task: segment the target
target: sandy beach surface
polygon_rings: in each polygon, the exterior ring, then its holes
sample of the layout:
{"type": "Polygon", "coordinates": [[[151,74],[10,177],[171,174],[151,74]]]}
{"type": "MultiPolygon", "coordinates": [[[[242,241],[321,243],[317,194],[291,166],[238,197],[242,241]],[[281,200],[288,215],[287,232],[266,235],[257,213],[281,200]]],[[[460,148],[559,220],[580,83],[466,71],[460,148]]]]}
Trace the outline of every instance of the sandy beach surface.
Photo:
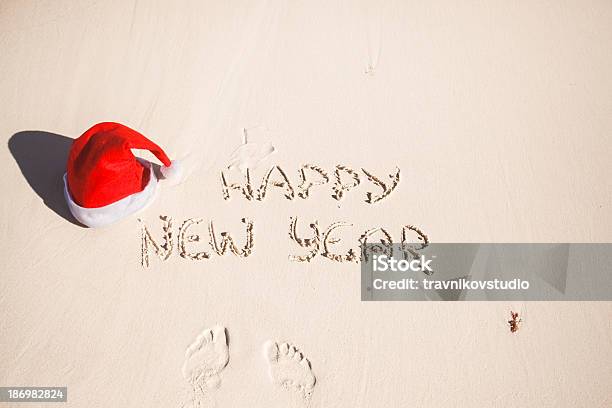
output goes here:
{"type": "Polygon", "coordinates": [[[612,3],[606,1],[468,2],[440,1],[345,2],[229,1],[4,1],[0,2],[0,127],[2,172],[0,210],[0,386],[68,386],[68,407],[462,407],[601,407],[612,406],[612,306],[610,302],[360,302],[359,265],[316,256],[308,263],[288,259],[309,252],[289,238],[291,217],[297,217],[297,235],[308,239],[314,221],[323,231],[336,221],[352,224],[336,230],[338,252],[354,247],[365,230],[382,227],[397,241],[405,225],[417,226],[434,242],[610,242],[612,238],[612,3]],[[105,229],[87,229],[73,223],[64,201],[62,177],[70,141],[100,121],[116,121],[137,129],[161,145],[173,157],[192,156],[201,166],[182,185],[162,188],[156,201],[143,213],[105,229]],[[290,201],[287,187],[269,187],[264,200],[248,200],[235,190],[224,200],[220,172],[236,183],[244,179],[236,165],[228,171],[245,136],[262,159],[250,173],[256,187],[274,164],[285,173],[296,195],[290,201]],[[174,240],[186,219],[202,218],[189,227],[202,241],[189,243],[185,253],[208,252],[209,259],[189,260],[176,242],[166,261],[150,252],[148,268],[142,266],[143,225],[159,243],[163,237],[161,216],[172,217],[174,240]],[[243,217],[253,222],[252,253],[245,257],[217,254],[207,243],[211,220],[218,238],[226,230],[241,250],[247,239],[243,217]],[[338,200],[332,197],[335,168],[339,165],[356,170],[362,182],[338,200]],[[311,188],[307,198],[299,197],[300,169],[305,163],[321,167],[332,180],[311,188]],[[400,184],[378,203],[366,203],[366,193],[383,191],[364,176],[362,167],[390,185],[396,167],[400,169],[400,184]],[[526,316],[522,329],[513,335],[506,324],[512,307],[526,316]]]}

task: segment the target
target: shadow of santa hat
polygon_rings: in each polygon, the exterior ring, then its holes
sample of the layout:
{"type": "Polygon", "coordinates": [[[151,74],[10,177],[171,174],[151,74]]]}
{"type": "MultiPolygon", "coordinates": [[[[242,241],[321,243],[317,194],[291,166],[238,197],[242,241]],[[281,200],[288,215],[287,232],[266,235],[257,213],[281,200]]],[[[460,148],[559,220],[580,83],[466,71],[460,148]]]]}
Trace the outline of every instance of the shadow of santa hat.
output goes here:
{"type": "Polygon", "coordinates": [[[69,154],[66,173],[64,177],[64,195],[70,211],[77,220],[88,227],[102,227],[118,221],[145,208],[154,200],[158,184],[158,180],[151,163],[143,159],[135,157],[130,149],[144,149],[153,153],[162,164],[160,170],[164,180],[172,184],[177,184],[183,180],[183,172],[179,161],[171,161],[163,150],[156,144],[138,132],[118,123],[104,122],[95,125],[74,141],[69,154]]]}

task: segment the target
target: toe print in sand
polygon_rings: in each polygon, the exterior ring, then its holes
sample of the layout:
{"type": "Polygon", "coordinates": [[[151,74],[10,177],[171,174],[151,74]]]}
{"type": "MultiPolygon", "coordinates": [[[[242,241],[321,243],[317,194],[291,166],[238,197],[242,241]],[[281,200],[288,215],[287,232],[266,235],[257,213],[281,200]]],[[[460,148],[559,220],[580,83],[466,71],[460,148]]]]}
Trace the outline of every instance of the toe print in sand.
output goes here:
{"type": "Polygon", "coordinates": [[[316,383],[316,379],[312,371],[310,362],[298,348],[289,343],[284,343],[280,344],[270,341],[265,344],[265,354],[269,364],[269,373],[271,378],[274,383],[297,392],[305,399],[310,399],[316,383]]]}
{"type": "Polygon", "coordinates": [[[226,329],[220,326],[216,326],[210,329],[205,329],[186,350],[185,361],[182,368],[182,372],[185,379],[193,386],[194,390],[203,391],[207,388],[215,388],[219,386],[220,382],[220,373],[229,361],[229,351],[226,333],[226,329]]]}

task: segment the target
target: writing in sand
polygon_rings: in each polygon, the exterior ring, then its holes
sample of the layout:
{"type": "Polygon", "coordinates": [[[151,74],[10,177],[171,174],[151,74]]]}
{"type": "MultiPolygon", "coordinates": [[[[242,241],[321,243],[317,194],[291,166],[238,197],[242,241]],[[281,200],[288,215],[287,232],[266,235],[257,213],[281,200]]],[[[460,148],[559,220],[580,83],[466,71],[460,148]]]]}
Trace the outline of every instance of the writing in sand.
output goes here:
{"type": "MultiPolygon", "coordinates": [[[[227,174],[221,172],[223,199],[228,201],[232,191],[237,191],[247,200],[263,201],[271,188],[276,188],[287,200],[293,200],[296,196],[304,199],[308,198],[312,188],[331,183],[331,196],[337,200],[341,200],[347,192],[359,186],[362,176],[379,189],[378,193],[368,191],[365,195],[365,203],[372,204],[378,202],[390,196],[400,181],[400,169],[396,167],[385,182],[363,167],[359,172],[345,165],[337,165],[333,170],[333,182],[329,173],[319,166],[307,164],[298,169],[299,182],[293,184],[282,168],[277,165],[271,167],[264,175],[258,188],[253,187],[250,173],[247,168],[242,184],[235,182],[229,184],[227,174]]],[[[201,261],[229,253],[242,258],[247,258],[252,254],[255,246],[254,221],[243,217],[244,231],[238,241],[227,231],[216,233],[213,220],[208,222],[208,243],[211,250],[205,251],[201,244],[204,240],[202,231],[197,234],[198,226],[205,221],[201,218],[191,218],[184,220],[176,230],[172,217],[161,215],[161,231],[155,235],[141,219],[141,263],[143,267],[149,267],[151,254],[163,261],[169,260],[173,253],[184,259],[192,261],[201,261]]],[[[369,255],[363,250],[369,242],[379,244],[383,250],[394,242],[401,242],[407,256],[416,256],[418,250],[424,248],[429,242],[425,233],[416,226],[404,224],[400,229],[400,239],[395,241],[386,228],[378,227],[368,228],[361,231],[350,248],[342,250],[338,249],[341,240],[338,236],[338,230],[353,227],[352,223],[339,221],[332,223],[325,228],[321,228],[316,220],[307,224],[308,234],[303,236],[298,233],[298,217],[291,217],[289,223],[289,239],[298,246],[297,253],[288,255],[288,260],[296,262],[309,262],[318,256],[334,262],[360,262],[367,261],[369,255]]]]}

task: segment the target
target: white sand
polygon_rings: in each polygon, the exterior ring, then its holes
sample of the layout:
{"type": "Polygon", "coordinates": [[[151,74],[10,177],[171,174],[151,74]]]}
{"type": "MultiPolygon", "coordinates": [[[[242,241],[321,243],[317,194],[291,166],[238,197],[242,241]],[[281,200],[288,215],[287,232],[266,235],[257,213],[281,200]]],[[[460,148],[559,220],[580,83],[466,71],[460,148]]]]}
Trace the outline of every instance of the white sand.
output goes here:
{"type": "Polygon", "coordinates": [[[290,216],[300,216],[299,232],[307,233],[307,224],[317,219],[323,229],[336,220],[355,224],[338,232],[349,246],[368,228],[383,226],[397,239],[404,224],[417,225],[435,242],[610,242],[612,238],[611,184],[612,130],[612,3],[608,1],[564,2],[394,2],[380,7],[371,2],[346,6],[322,2],[185,2],[3,1],[0,5],[0,132],[6,147],[0,150],[2,164],[0,314],[0,385],[68,385],[69,407],[179,407],[190,390],[182,372],[186,349],[206,327],[225,326],[229,337],[229,364],[219,372],[220,385],[206,390],[202,401],[211,406],[283,407],[303,404],[293,393],[273,384],[263,346],[267,340],[296,344],[311,363],[316,382],[310,403],[313,407],[478,406],[604,407],[612,405],[612,306],[608,303],[530,303],[524,327],[512,336],[505,324],[511,305],[503,303],[360,303],[358,266],[316,258],[308,265],[288,261],[288,254],[305,253],[287,238],[290,216]],[[254,220],[254,253],[245,260],[230,254],[194,263],[173,254],[166,263],[153,258],[149,269],[140,268],[140,227],[135,217],[105,230],[85,230],[65,220],[61,194],[62,164],[52,160],[63,153],[67,140],[48,134],[19,132],[41,131],[73,138],[98,121],[115,120],[144,132],[177,158],[191,151],[204,159],[203,167],[184,184],[166,189],[141,217],[159,238],[159,214],[173,216],[176,228],[188,217],[202,217],[205,222],[191,229],[205,236],[209,219],[244,243],[242,216],[254,220]],[[249,202],[235,195],[228,203],[222,199],[219,173],[242,140],[242,128],[255,128],[248,141],[273,144],[277,152],[252,173],[257,183],[271,164],[280,164],[292,181],[297,181],[299,165],[313,162],[331,172],[336,164],[367,168],[381,177],[400,166],[402,181],[390,196],[374,206],[364,203],[366,191],[375,191],[365,179],[339,203],[332,199],[330,185],[313,188],[308,199],[286,200],[279,189],[271,189],[265,202],[249,202]]]}

